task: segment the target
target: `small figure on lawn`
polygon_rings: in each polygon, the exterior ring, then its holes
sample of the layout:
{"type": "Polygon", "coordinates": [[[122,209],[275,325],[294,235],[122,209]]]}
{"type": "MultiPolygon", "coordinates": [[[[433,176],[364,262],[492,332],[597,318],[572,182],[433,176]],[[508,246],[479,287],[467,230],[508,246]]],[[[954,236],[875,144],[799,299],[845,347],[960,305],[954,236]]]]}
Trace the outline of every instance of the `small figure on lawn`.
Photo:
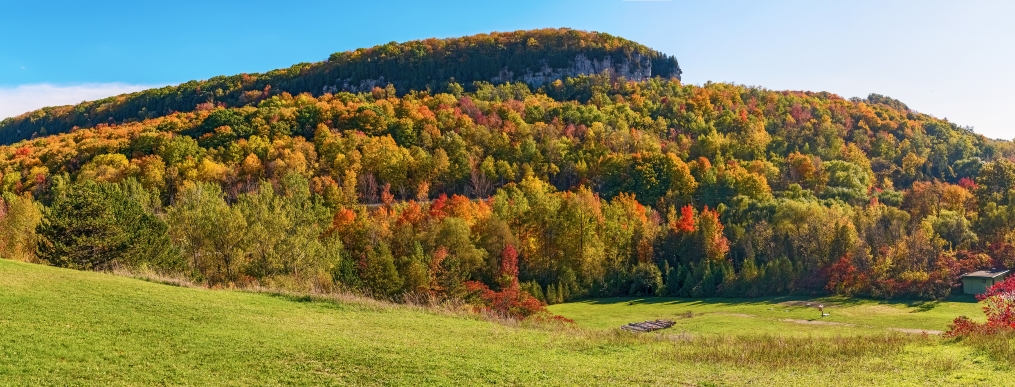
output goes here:
{"type": "Polygon", "coordinates": [[[821,313],[822,318],[823,317],[830,316],[830,314],[828,314],[824,313],[824,305],[819,303],[818,308],[821,313]]]}

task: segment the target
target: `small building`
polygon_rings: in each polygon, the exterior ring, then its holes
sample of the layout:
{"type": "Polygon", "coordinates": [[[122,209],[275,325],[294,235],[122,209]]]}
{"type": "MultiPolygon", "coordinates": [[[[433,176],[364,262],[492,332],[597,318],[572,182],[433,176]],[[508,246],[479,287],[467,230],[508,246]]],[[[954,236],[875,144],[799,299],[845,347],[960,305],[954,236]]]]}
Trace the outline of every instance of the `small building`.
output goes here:
{"type": "Polygon", "coordinates": [[[996,284],[1003,282],[1009,276],[1009,271],[1005,270],[982,270],[962,275],[963,290],[964,294],[984,294],[988,289],[996,284]]]}

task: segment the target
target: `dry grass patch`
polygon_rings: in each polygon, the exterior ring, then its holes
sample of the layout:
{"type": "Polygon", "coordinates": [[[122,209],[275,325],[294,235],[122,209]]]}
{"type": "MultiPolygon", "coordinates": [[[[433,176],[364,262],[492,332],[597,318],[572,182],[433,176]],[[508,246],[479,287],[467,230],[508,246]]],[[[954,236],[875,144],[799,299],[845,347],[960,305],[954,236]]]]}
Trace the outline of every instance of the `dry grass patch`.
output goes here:
{"type": "Polygon", "coordinates": [[[891,357],[902,353],[906,346],[911,344],[926,343],[927,339],[916,336],[896,334],[886,334],[863,337],[806,337],[758,336],[719,336],[715,335],[701,336],[676,344],[672,355],[679,360],[690,361],[703,364],[725,364],[735,366],[782,368],[794,366],[809,366],[836,367],[853,366],[857,360],[891,357]]]}

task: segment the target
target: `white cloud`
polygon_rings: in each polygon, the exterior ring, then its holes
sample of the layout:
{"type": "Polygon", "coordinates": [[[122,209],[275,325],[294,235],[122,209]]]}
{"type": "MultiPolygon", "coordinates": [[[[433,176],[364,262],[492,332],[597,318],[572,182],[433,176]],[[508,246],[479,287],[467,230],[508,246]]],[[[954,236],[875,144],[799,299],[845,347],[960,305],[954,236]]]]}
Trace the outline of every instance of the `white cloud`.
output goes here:
{"type": "Polygon", "coordinates": [[[36,84],[21,85],[13,87],[0,87],[0,119],[16,116],[44,107],[76,104],[85,101],[94,100],[116,95],[153,88],[161,85],[137,85],[121,83],[89,83],[73,85],[36,84]]]}

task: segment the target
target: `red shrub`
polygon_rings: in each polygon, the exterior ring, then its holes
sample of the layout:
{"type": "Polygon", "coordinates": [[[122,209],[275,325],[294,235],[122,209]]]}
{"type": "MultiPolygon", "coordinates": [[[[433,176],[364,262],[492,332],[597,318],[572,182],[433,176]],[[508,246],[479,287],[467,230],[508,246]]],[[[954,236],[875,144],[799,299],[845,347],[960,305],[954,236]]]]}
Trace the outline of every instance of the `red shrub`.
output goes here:
{"type": "Polygon", "coordinates": [[[475,296],[474,302],[477,310],[495,314],[505,317],[521,319],[532,318],[540,320],[555,322],[574,322],[563,317],[552,315],[545,307],[543,303],[521,289],[517,278],[518,270],[517,250],[509,243],[503,250],[501,260],[501,275],[499,281],[501,291],[495,291],[479,281],[470,281],[465,284],[468,291],[475,296]]]}
{"type": "Polygon", "coordinates": [[[531,316],[550,313],[545,308],[544,304],[516,286],[509,287],[500,291],[494,291],[479,281],[470,281],[465,284],[468,291],[476,295],[479,299],[474,301],[477,310],[489,312],[505,317],[524,319],[531,316]]]}

